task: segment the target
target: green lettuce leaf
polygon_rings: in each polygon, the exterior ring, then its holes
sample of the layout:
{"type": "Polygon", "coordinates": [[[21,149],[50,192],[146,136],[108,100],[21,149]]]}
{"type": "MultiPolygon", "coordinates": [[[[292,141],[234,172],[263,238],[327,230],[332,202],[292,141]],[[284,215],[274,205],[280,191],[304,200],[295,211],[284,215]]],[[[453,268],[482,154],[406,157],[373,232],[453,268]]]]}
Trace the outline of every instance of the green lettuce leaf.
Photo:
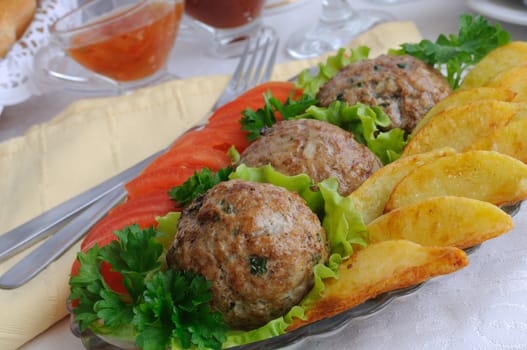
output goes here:
{"type": "Polygon", "coordinates": [[[350,256],[353,251],[353,244],[357,244],[363,246],[367,246],[368,240],[366,227],[359,212],[355,210],[351,197],[343,197],[338,192],[338,181],[333,178],[329,178],[318,184],[321,193],[324,201],[324,211],[323,226],[326,232],[328,240],[330,244],[330,250],[332,254],[337,253],[344,259],[350,256]]]}
{"type": "Polygon", "coordinates": [[[305,70],[300,73],[296,82],[296,87],[301,87],[304,91],[304,93],[314,97],[318,92],[320,87],[329,80],[342,68],[350,63],[362,60],[367,59],[369,55],[370,49],[364,45],[356,48],[351,48],[348,52],[343,48],[339,49],[336,55],[328,57],[325,63],[319,63],[317,74],[312,76],[309,70],[305,70]]]}
{"type": "Polygon", "coordinates": [[[165,250],[169,248],[175,237],[177,230],[177,226],[181,213],[179,212],[171,212],[161,217],[155,217],[158,224],[156,229],[159,233],[159,237],[156,237],[158,242],[162,244],[165,250]]]}
{"type": "Polygon", "coordinates": [[[284,317],[279,317],[269,322],[265,325],[256,329],[248,331],[229,331],[227,334],[227,340],[223,344],[224,348],[236,346],[263,340],[285,333],[285,330],[289,324],[285,321],[284,317]]]}
{"type": "Polygon", "coordinates": [[[319,192],[313,190],[314,183],[310,177],[305,174],[301,174],[293,176],[287,176],[273,169],[272,165],[267,165],[257,168],[249,167],[244,164],[240,164],[233,173],[230,174],[230,179],[241,179],[254,182],[264,183],[268,183],[285,188],[290,191],[297,192],[306,202],[309,208],[315,213],[320,214],[323,209],[323,203],[322,198],[319,192]]]}
{"type": "Polygon", "coordinates": [[[405,134],[404,130],[397,128],[386,131],[382,130],[391,125],[391,121],[386,113],[379,107],[371,107],[361,103],[350,105],[343,101],[334,101],[327,107],[312,106],[307,109],[304,114],[297,116],[297,119],[308,118],[315,119],[333,124],[353,133],[356,140],[360,143],[365,145],[381,160],[384,165],[394,161],[399,158],[405,145],[408,141],[405,134]]]}

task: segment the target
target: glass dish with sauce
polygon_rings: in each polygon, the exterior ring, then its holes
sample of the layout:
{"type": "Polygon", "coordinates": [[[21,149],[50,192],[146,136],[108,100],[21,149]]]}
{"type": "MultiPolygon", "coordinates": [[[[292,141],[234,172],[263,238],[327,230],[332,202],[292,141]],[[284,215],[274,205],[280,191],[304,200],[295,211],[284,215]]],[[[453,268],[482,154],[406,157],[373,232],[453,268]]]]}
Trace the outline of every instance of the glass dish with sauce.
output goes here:
{"type": "Polygon", "coordinates": [[[60,88],[74,91],[104,93],[120,93],[170,78],[165,68],[176,39],[183,11],[184,4],[183,0],[119,0],[113,1],[96,0],[90,1],[68,13],[56,21],[50,29],[52,40],[50,44],[37,52],[35,59],[35,80],[37,85],[60,88]]]}

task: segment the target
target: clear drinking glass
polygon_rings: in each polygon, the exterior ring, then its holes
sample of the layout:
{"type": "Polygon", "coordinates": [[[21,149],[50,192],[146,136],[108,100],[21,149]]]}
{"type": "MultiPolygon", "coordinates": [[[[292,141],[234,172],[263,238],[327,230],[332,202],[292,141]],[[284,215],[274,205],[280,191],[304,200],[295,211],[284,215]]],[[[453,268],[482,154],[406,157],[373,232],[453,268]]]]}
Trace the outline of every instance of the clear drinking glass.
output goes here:
{"type": "Polygon", "coordinates": [[[317,22],[314,26],[306,28],[302,28],[292,34],[287,43],[287,51],[293,58],[303,58],[316,57],[326,52],[335,50],[349,43],[357,35],[370,29],[377,24],[394,20],[392,15],[383,11],[371,10],[357,10],[352,7],[348,0],[322,0],[322,11],[317,22]]]}
{"type": "Polygon", "coordinates": [[[261,20],[264,0],[186,0],[185,5],[185,13],[193,22],[193,24],[205,30],[211,34],[211,39],[209,47],[209,53],[216,57],[227,58],[239,56],[243,51],[246,39],[255,33],[261,26],[261,20]]]}
{"type": "Polygon", "coordinates": [[[53,88],[62,88],[73,91],[101,93],[119,93],[131,90],[170,78],[166,68],[166,64],[174,45],[183,11],[183,0],[93,0],[85,3],[56,21],[50,29],[51,37],[50,44],[39,50],[35,56],[34,71],[36,85],[42,90],[53,88]]]}

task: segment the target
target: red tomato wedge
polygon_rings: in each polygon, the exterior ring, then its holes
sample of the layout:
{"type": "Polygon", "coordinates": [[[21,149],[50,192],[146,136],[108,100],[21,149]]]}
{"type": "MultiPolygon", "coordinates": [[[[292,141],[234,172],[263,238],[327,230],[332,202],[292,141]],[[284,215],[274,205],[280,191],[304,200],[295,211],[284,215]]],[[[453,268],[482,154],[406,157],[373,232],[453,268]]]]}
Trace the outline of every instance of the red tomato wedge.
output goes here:
{"type": "Polygon", "coordinates": [[[108,243],[116,237],[112,233],[132,224],[138,224],[142,229],[157,224],[155,218],[158,216],[163,216],[172,211],[176,210],[176,203],[170,199],[166,191],[156,191],[128,200],[116,207],[111,211],[105,217],[92,227],[84,239],[81,245],[81,250],[85,251],[98,242],[100,246],[108,243]]]}
{"type": "Polygon", "coordinates": [[[124,286],[122,282],[123,276],[119,272],[113,271],[111,265],[104,261],[101,265],[101,273],[105,281],[112,290],[118,293],[124,294],[128,294],[128,292],[124,286]]]}
{"type": "Polygon", "coordinates": [[[237,123],[229,126],[217,127],[214,125],[208,125],[203,128],[198,130],[194,130],[183,135],[176,141],[172,147],[172,149],[176,149],[180,147],[194,146],[195,147],[208,147],[220,150],[226,153],[233,145],[241,153],[249,144],[247,137],[247,132],[241,130],[241,124],[237,123]]]}
{"type": "Polygon", "coordinates": [[[215,111],[209,118],[209,122],[215,121],[217,119],[221,119],[225,116],[239,115],[241,119],[241,112],[248,108],[255,110],[263,107],[265,102],[264,96],[268,91],[276,98],[282,102],[285,102],[290,95],[295,99],[301,96],[303,92],[302,89],[295,87],[294,82],[280,81],[274,81],[261,84],[249,90],[231,102],[226,104],[215,111]]]}
{"type": "Polygon", "coordinates": [[[198,167],[206,167],[215,171],[223,167],[230,165],[231,161],[226,152],[224,151],[209,147],[202,147],[190,145],[183,147],[173,147],[165,153],[157,158],[144,169],[142,173],[143,174],[159,169],[177,166],[198,167]]]}
{"type": "Polygon", "coordinates": [[[174,166],[151,171],[140,175],[126,184],[125,187],[128,193],[128,198],[133,199],[151,192],[156,192],[161,191],[167,193],[172,187],[181,185],[191,176],[197,171],[199,171],[200,167],[174,166]]]}
{"type": "MultiPolygon", "coordinates": [[[[96,244],[100,247],[104,246],[117,239],[113,232],[121,229],[132,224],[138,224],[141,228],[145,228],[157,225],[156,216],[163,216],[172,211],[176,211],[175,204],[168,196],[167,192],[153,192],[127,201],[111,210],[108,214],[91,229],[81,244],[81,251],[85,252],[96,244]]],[[[111,271],[111,265],[103,263],[101,268],[102,274],[106,282],[115,292],[127,293],[121,282],[122,277],[119,273],[111,271]]],[[[77,276],[80,265],[77,258],[72,265],[71,274],[77,276]]]]}

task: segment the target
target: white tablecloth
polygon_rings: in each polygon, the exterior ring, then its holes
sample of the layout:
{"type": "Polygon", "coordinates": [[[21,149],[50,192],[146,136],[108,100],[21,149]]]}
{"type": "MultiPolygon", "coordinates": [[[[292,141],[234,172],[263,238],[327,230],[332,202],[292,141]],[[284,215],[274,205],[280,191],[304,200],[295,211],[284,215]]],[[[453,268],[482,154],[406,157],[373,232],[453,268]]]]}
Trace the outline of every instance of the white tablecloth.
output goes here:
{"type": "MultiPolygon", "coordinates": [[[[470,265],[457,273],[432,280],[412,295],[397,299],[379,312],[369,317],[350,321],[346,326],[335,332],[319,337],[310,338],[293,348],[367,349],[527,349],[527,236],[527,207],[514,217],[515,228],[512,232],[486,243],[470,256],[470,265]]],[[[397,20],[413,20],[425,38],[435,39],[439,33],[457,33],[459,15],[470,11],[461,0],[417,0],[395,5],[379,5],[363,0],[353,0],[355,8],[376,8],[391,12],[397,20]]],[[[0,141],[22,134],[31,125],[48,120],[78,96],[59,94],[39,96],[19,105],[6,107],[0,117],[0,141]]],[[[182,77],[231,72],[236,60],[214,60],[206,54],[204,42],[181,39],[177,42],[170,68],[176,74],[182,77]]],[[[265,22],[277,28],[282,38],[278,61],[283,62],[290,59],[285,52],[286,40],[291,33],[303,25],[315,21],[320,7],[320,1],[310,0],[293,10],[264,17],[265,22]]],[[[26,350],[59,349],[83,349],[82,343],[70,333],[66,319],[21,348],[26,350]]],[[[504,23],[504,27],[511,32],[514,39],[527,41],[527,28],[504,23]]]]}

